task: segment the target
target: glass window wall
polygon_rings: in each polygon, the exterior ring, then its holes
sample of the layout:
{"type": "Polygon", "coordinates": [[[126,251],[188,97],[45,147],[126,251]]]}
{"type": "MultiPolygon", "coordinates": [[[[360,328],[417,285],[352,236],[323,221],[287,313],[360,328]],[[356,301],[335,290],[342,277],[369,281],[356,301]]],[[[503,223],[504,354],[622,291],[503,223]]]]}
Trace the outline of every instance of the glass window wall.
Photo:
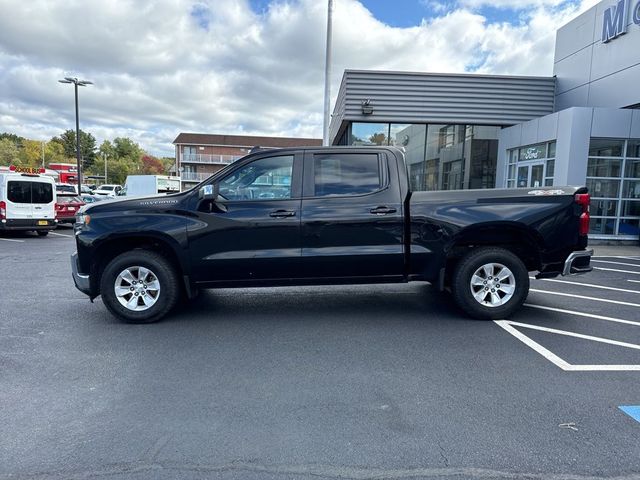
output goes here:
{"type": "Polygon", "coordinates": [[[512,188],[516,187],[523,188],[527,187],[532,188],[544,186],[552,186],[554,179],[556,147],[556,141],[545,143],[541,143],[512,149],[507,152],[507,188],[512,188]]]}
{"type": "Polygon", "coordinates": [[[478,188],[494,188],[498,142],[497,138],[500,127],[488,126],[445,124],[396,124],[352,123],[351,128],[351,145],[392,145],[402,149],[405,154],[411,186],[414,191],[478,188]]]}
{"type": "Polygon", "coordinates": [[[591,223],[590,233],[606,235],[629,235],[638,236],[640,231],[638,227],[640,218],[640,161],[638,147],[640,140],[636,139],[603,139],[593,138],[590,142],[586,184],[592,197],[590,209],[592,218],[591,223]]]}

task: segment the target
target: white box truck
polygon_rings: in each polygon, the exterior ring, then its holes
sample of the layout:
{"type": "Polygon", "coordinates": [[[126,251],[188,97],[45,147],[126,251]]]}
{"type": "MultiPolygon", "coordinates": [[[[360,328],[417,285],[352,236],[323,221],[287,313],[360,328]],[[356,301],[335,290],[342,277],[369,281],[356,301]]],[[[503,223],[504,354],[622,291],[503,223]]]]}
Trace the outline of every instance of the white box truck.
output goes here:
{"type": "Polygon", "coordinates": [[[179,177],[155,175],[129,175],[126,179],[125,185],[122,191],[119,195],[130,196],[140,196],[155,195],[159,193],[176,193],[180,191],[180,181],[179,177]]]}

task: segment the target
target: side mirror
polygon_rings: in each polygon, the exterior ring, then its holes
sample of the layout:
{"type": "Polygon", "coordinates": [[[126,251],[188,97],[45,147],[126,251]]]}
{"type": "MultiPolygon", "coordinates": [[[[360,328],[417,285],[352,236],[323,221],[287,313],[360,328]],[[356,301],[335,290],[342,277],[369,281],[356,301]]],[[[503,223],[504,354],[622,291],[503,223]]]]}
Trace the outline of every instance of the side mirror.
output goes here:
{"type": "Polygon", "coordinates": [[[199,199],[204,200],[209,200],[214,201],[217,199],[219,192],[219,187],[217,183],[212,185],[210,184],[204,186],[200,188],[199,193],[199,199]]]}

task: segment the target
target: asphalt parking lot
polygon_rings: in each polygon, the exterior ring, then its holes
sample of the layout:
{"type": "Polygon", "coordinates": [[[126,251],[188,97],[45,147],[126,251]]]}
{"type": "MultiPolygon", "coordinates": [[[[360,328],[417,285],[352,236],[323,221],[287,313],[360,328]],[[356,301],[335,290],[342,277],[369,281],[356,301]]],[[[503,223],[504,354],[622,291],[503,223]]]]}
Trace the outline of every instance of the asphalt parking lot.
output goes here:
{"type": "Polygon", "coordinates": [[[71,229],[60,229],[44,239],[29,234],[0,237],[0,479],[79,479],[96,478],[139,479],[246,479],[563,478],[636,478],[640,471],[640,412],[632,407],[640,405],[640,247],[597,247],[591,275],[533,282],[526,306],[515,317],[496,322],[478,322],[463,317],[450,299],[425,284],[366,286],[224,290],[206,292],[192,304],[183,306],[161,323],[150,325],[123,325],[108,314],[98,298],[93,304],[72,286],[68,257],[74,249],[71,229]]]}

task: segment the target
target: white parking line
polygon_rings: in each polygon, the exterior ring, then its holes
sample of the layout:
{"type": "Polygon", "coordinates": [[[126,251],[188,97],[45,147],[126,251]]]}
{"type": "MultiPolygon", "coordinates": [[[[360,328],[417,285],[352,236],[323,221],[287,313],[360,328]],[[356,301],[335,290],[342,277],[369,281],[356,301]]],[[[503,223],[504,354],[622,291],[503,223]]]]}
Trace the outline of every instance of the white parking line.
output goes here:
{"type": "Polygon", "coordinates": [[[530,289],[530,291],[540,293],[544,293],[552,295],[564,296],[569,297],[582,299],[601,302],[630,306],[636,307],[640,307],[640,304],[607,299],[598,298],[579,295],[560,292],[549,291],[536,289],[530,289]]]}
{"type": "Polygon", "coordinates": [[[593,266],[594,270],[610,271],[623,273],[627,273],[640,275],[640,272],[634,271],[623,270],[617,269],[606,268],[600,267],[594,267],[593,266]]]}
{"type": "Polygon", "coordinates": [[[592,260],[594,259],[590,260],[593,262],[602,263],[608,263],[618,265],[629,266],[640,267],[640,264],[627,263],[621,262],[612,261],[604,260],[592,260]]]}
{"type": "Polygon", "coordinates": [[[69,235],[62,234],[55,232],[50,232],[51,235],[54,235],[64,237],[70,238],[73,236],[69,235]]]}
{"type": "Polygon", "coordinates": [[[525,303],[524,306],[532,308],[558,312],[572,315],[585,317],[612,322],[636,326],[640,326],[640,322],[633,321],[627,320],[611,317],[588,313],[558,308],[539,305],[525,303]]]}
{"type": "Polygon", "coordinates": [[[511,326],[511,322],[503,320],[494,320],[494,323],[498,325],[505,330],[528,346],[548,360],[563,370],[568,370],[570,364],[556,355],[552,352],[511,326]]]}
{"type": "MultiPolygon", "coordinates": [[[[640,371],[640,365],[622,365],[618,364],[608,365],[576,365],[570,364],[552,352],[514,328],[512,325],[517,325],[526,328],[534,328],[530,325],[503,320],[495,320],[494,322],[506,331],[528,346],[558,367],[565,371],[640,371]]],[[[552,329],[545,329],[550,331],[555,330],[551,333],[563,334],[572,336],[589,337],[584,339],[606,343],[624,343],[598,337],[593,337],[552,329]]],[[[629,348],[640,349],[640,346],[631,344],[616,346],[632,346],[629,348]]],[[[545,327],[539,327],[538,329],[542,329],[545,327]]]]}
{"type": "Polygon", "coordinates": [[[640,283],[640,281],[639,280],[635,280],[627,279],[628,282],[639,283],[640,283]]]}
{"type": "Polygon", "coordinates": [[[11,242],[17,242],[22,243],[25,241],[23,240],[16,239],[0,238],[0,240],[11,242]]]}
{"type": "Polygon", "coordinates": [[[640,345],[608,339],[605,338],[571,332],[545,327],[516,322],[509,321],[510,325],[516,326],[518,327],[531,329],[544,332],[567,336],[613,345],[638,350],[640,350],[640,345]]]}
{"type": "MultiPolygon", "coordinates": [[[[618,288],[599,285],[567,281],[563,280],[551,279],[536,279],[536,280],[568,284],[586,287],[603,289],[608,290],[624,292],[629,293],[635,293],[640,294],[640,291],[635,290],[623,289],[618,288]]],[[[530,277],[531,280],[536,278],[534,277],[530,277]]]]}
{"type": "Polygon", "coordinates": [[[606,256],[608,255],[604,255],[602,256],[593,256],[591,257],[592,259],[597,258],[616,258],[623,259],[636,260],[640,260],[640,257],[636,256],[616,256],[612,255],[606,256]]]}

